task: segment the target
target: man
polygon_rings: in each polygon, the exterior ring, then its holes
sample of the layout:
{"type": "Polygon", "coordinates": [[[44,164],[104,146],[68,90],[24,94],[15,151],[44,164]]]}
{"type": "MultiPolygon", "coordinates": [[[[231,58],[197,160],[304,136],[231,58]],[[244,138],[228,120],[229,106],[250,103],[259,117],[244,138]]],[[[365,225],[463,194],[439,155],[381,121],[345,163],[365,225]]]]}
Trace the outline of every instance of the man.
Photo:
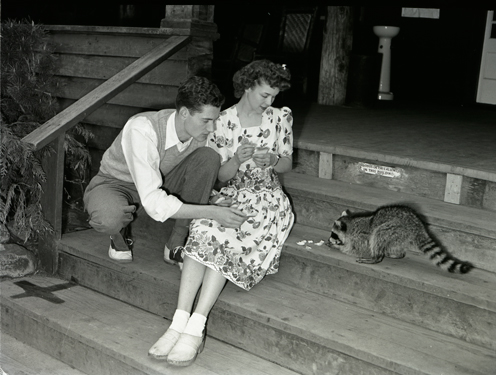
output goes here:
{"type": "Polygon", "coordinates": [[[89,223],[96,230],[110,235],[109,258],[119,262],[132,262],[132,243],[128,229],[136,214],[144,209],[152,219],[163,222],[170,218],[177,219],[164,250],[164,260],[170,264],[182,260],[176,249],[185,244],[191,218],[212,218],[227,227],[239,227],[246,218],[242,211],[232,208],[207,204],[220,167],[220,157],[215,151],[205,146],[207,137],[214,129],[224,98],[217,87],[206,78],[194,76],[188,79],[178,90],[175,109],[165,109],[160,111],[139,113],[129,119],[122,130],[102,158],[99,172],[90,182],[85,192],[84,202],[90,218],[89,223]]]}

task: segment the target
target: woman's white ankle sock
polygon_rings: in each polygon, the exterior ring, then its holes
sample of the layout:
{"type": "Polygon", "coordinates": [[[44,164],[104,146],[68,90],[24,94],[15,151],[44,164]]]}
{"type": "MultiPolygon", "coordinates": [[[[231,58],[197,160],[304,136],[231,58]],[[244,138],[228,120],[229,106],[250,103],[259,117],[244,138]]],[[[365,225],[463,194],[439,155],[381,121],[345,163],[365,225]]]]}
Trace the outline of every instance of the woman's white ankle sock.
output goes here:
{"type": "Polygon", "coordinates": [[[193,313],[190,318],[184,330],[184,332],[193,336],[202,337],[206,322],[206,317],[197,313],[193,313]]]}
{"type": "Polygon", "coordinates": [[[187,325],[188,321],[190,317],[190,313],[186,311],[182,310],[176,309],[172,322],[169,328],[174,330],[180,333],[183,333],[187,325]]]}

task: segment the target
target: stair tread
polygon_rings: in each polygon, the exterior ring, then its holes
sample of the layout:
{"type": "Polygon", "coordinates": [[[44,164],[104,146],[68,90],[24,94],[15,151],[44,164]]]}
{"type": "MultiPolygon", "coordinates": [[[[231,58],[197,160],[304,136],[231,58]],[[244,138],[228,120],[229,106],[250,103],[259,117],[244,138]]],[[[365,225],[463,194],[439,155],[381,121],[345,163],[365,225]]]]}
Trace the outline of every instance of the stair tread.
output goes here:
{"type": "Polygon", "coordinates": [[[261,315],[282,330],[317,342],[330,348],[388,369],[404,373],[409,369],[416,369],[421,373],[442,373],[457,374],[478,373],[485,374],[494,369],[496,358],[490,350],[404,322],[339,301],[323,298],[319,295],[311,293],[269,279],[264,281],[263,287],[253,288],[251,294],[238,292],[232,288],[226,289],[224,299],[230,298],[231,310],[236,306],[242,311],[248,312],[250,318],[252,314],[261,315]]]}
{"type": "Polygon", "coordinates": [[[462,275],[450,273],[435,266],[427,257],[420,253],[408,253],[403,259],[395,259],[385,258],[381,263],[368,265],[357,263],[355,258],[342,253],[325,245],[319,247],[315,244],[321,240],[327,241],[330,232],[296,223],[285,245],[285,250],[302,257],[311,258],[320,262],[336,264],[347,269],[390,281],[442,296],[448,295],[453,299],[496,312],[496,274],[482,269],[474,268],[470,273],[462,275]],[[312,240],[314,244],[297,245],[301,240],[312,240]]]}
{"type": "MultiPolygon", "coordinates": [[[[476,268],[468,274],[462,275],[452,274],[432,265],[426,257],[409,253],[405,259],[387,259],[376,265],[357,264],[354,258],[341,253],[324,245],[320,247],[313,244],[309,249],[297,244],[302,240],[311,240],[315,242],[328,239],[329,232],[299,224],[295,224],[292,231],[285,243],[286,248],[302,256],[311,257],[317,256],[319,261],[327,262],[331,261],[356,272],[363,272],[379,278],[388,278],[393,282],[406,284],[433,293],[444,295],[449,292],[451,297],[470,304],[496,312],[496,274],[476,268]]],[[[109,259],[105,250],[108,245],[108,237],[92,230],[85,230],[64,235],[61,249],[77,256],[84,257],[93,262],[102,264],[115,269],[128,269],[136,273],[145,273],[151,277],[162,279],[172,285],[179,285],[179,281],[173,273],[163,271],[165,263],[157,261],[157,256],[161,259],[163,248],[163,244],[150,238],[135,241],[135,251],[140,251],[132,263],[125,265],[114,263],[109,259]]]]}
{"type": "Polygon", "coordinates": [[[84,373],[20,341],[4,332],[1,333],[0,372],[2,374],[2,370],[9,375],[85,375],[84,373]]]}
{"type": "MultiPolygon", "coordinates": [[[[231,311],[235,310],[254,319],[262,315],[284,332],[294,332],[303,337],[310,335],[312,340],[339,349],[352,352],[354,357],[363,358],[383,367],[391,358],[395,366],[408,367],[418,360],[414,368],[422,368],[429,374],[429,369],[445,367],[448,359],[454,364],[450,374],[467,373],[466,365],[481,369],[481,373],[490,366],[494,366],[496,359],[489,354],[490,350],[431,331],[348,304],[303,291],[277,281],[277,277],[270,276],[251,291],[247,293],[229,283],[217,304],[231,311]],[[426,358],[432,355],[431,346],[440,353],[444,353],[442,357],[426,358]],[[409,349],[419,354],[413,360],[408,354],[409,349]],[[337,316],[340,318],[330,321],[324,320],[326,316],[337,316]],[[341,320],[353,315],[350,323],[341,320]],[[312,324],[316,320],[320,322],[319,329],[312,324]],[[328,315],[321,315],[323,311],[333,312],[328,315]],[[410,342],[419,345],[410,347],[410,342]],[[457,372],[456,366],[464,370],[457,372]],[[361,339],[362,332],[367,338],[361,339]],[[383,337],[381,332],[388,332],[383,337]]],[[[164,271],[165,264],[157,261],[157,257],[162,257],[161,249],[156,245],[154,251],[141,251],[133,263],[126,265],[108,265],[135,274],[139,272],[152,280],[161,280],[172,288],[177,288],[179,283],[179,271],[173,266],[164,271]]],[[[63,248],[102,264],[107,264],[105,249],[108,237],[93,233],[65,234],[63,248]],[[82,243],[86,243],[85,249],[75,250],[82,243]],[[87,239],[79,240],[83,235],[87,239]]],[[[305,233],[307,240],[310,233],[320,234],[320,238],[324,231],[308,232],[306,228],[296,225],[286,243],[291,244],[302,238],[301,233],[305,233]]],[[[356,267],[353,259],[337,252],[331,252],[332,257],[337,257],[339,261],[356,267]]],[[[364,266],[369,272],[382,273],[389,268],[382,265],[364,266]]],[[[323,249],[315,250],[322,258],[328,256],[323,249]]],[[[438,280],[450,279],[449,275],[441,275],[438,280]]],[[[427,265],[435,269],[431,274],[441,273],[435,267],[427,265]]],[[[427,285],[433,281],[429,279],[421,281],[427,285]]],[[[415,270],[409,275],[413,278],[415,270]]],[[[478,276],[472,279],[479,280],[478,276]]]]}
{"type": "Polygon", "coordinates": [[[343,182],[335,180],[325,179],[300,173],[290,172],[283,175],[281,179],[286,189],[292,189],[303,191],[308,194],[315,194],[320,196],[335,197],[344,203],[360,203],[362,209],[371,210],[383,205],[405,203],[417,208],[426,219],[428,223],[482,235],[496,239],[496,211],[481,209],[448,203],[441,201],[409,194],[343,182]]]}
{"type": "MultiPolygon", "coordinates": [[[[147,356],[148,350],[167,328],[171,322],[151,313],[78,285],[53,292],[58,297],[62,299],[64,303],[54,304],[41,298],[33,297],[13,299],[8,297],[24,292],[22,288],[16,285],[13,280],[2,281],[2,305],[10,307],[18,314],[26,314],[57,331],[63,332],[83,343],[96,348],[101,352],[111,356],[117,361],[123,361],[137,372],[149,374],[169,374],[182,373],[180,368],[175,368],[162,361],[158,361],[147,356]]],[[[294,372],[215,339],[210,337],[203,353],[188,369],[188,374],[208,375],[236,373],[250,375],[256,373],[271,375],[275,373],[280,374],[295,374],[294,372]]],[[[43,287],[48,287],[65,283],[65,281],[51,277],[32,276],[22,279],[43,287]]]]}

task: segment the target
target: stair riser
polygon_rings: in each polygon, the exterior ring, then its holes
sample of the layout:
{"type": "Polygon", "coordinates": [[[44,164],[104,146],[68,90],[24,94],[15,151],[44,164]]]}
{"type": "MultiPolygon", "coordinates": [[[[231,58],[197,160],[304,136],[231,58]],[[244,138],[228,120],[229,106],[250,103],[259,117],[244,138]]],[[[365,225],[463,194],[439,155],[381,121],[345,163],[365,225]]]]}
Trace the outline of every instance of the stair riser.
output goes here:
{"type": "Polygon", "coordinates": [[[331,178],[335,180],[415,195],[438,200],[452,202],[467,206],[492,210],[496,210],[496,182],[489,181],[465,176],[455,176],[454,180],[450,180],[446,173],[432,171],[420,168],[336,154],[332,155],[309,150],[297,149],[294,154],[294,172],[307,174],[311,176],[331,178]]]}
{"type": "MultiPolygon", "coordinates": [[[[285,327],[275,328],[262,322],[250,319],[238,314],[219,308],[214,308],[209,319],[209,334],[220,340],[225,341],[259,356],[270,360],[304,375],[337,374],[378,375],[390,375],[398,373],[374,365],[364,360],[349,356],[328,347],[306,339],[301,336],[305,333],[295,334],[289,333],[290,325],[287,330],[285,327]]],[[[408,372],[410,369],[401,369],[408,372]]]]}
{"type": "Polygon", "coordinates": [[[176,309],[179,286],[179,276],[175,283],[172,281],[165,285],[160,285],[159,282],[142,274],[138,275],[131,273],[122,272],[111,270],[102,266],[65,253],[60,253],[59,257],[60,263],[58,272],[61,277],[68,280],[72,279],[79,284],[130,304],[144,309],[155,314],[171,319],[176,309]]]}
{"type": "MultiPolygon", "coordinates": [[[[496,322],[496,313],[494,312],[410,287],[343,268],[338,265],[326,264],[305,257],[299,256],[297,250],[293,250],[286,247],[282,253],[280,270],[274,277],[279,280],[299,287],[314,292],[371,310],[382,313],[401,320],[406,321],[479,345],[492,349],[496,349],[496,327],[491,322],[496,322]]],[[[387,260],[393,262],[402,260],[387,260]]]]}
{"type": "MultiPolygon", "coordinates": [[[[434,224],[429,226],[429,230],[433,235],[447,250],[460,259],[471,262],[477,267],[496,273],[496,262],[487,260],[495,259],[496,253],[496,240],[483,236],[442,227],[434,224]]],[[[301,191],[287,189],[293,205],[297,223],[318,228],[330,232],[334,221],[341,216],[342,212],[347,209],[358,212],[364,210],[374,210],[376,207],[357,202],[342,200],[334,197],[328,200],[321,199],[318,197],[312,197],[308,195],[303,195],[301,191]]]]}
{"type": "MultiPolygon", "coordinates": [[[[304,339],[298,335],[292,334],[283,328],[279,329],[270,324],[266,324],[265,320],[247,319],[244,315],[231,312],[226,304],[219,301],[211,312],[208,325],[208,335],[226,342],[298,372],[309,375],[322,374],[346,374],[381,375],[392,374],[390,371],[372,364],[365,360],[361,360],[330,349],[324,345],[304,339]]],[[[68,254],[61,253],[59,275],[66,279],[75,278],[79,284],[143,309],[148,311],[171,319],[175,309],[179,285],[167,285],[167,288],[157,287],[157,281],[145,278],[141,275],[126,275],[125,273],[99,266],[68,254]]]]}
{"type": "Polygon", "coordinates": [[[1,305],[1,326],[2,330],[23,342],[87,374],[110,375],[120,374],[127,375],[153,375],[148,372],[143,372],[136,368],[128,365],[106,354],[105,351],[98,347],[94,347],[91,342],[85,342],[79,337],[73,337],[68,334],[68,330],[56,326],[45,318],[37,316],[31,316],[26,311],[16,309],[14,305],[3,299],[1,305]]]}

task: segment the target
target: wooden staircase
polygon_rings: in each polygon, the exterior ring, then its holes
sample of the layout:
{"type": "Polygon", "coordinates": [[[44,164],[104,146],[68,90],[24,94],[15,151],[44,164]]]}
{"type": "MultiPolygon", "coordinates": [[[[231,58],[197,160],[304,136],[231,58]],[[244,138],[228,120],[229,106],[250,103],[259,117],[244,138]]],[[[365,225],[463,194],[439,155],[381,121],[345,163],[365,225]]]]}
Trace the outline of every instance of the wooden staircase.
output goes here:
{"type": "MultiPolygon", "coordinates": [[[[177,369],[147,357],[147,351],[169,325],[176,305],[180,275],[179,269],[162,262],[163,248],[170,227],[141,216],[133,225],[135,260],[127,265],[113,263],[107,256],[108,237],[91,230],[65,234],[59,246],[58,279],[35,276],[25,279],[45,289],[70,282],[70,287],[52,293],[66,302],[55,304],[38,297],[10,298],[24,291],[14,280],[1,282],[2,330],[87,374],[339,374],[492,375],[496,368],[496,213],[491,202],[477,206],[458,189],[458,205],[446,200],[446,184],[438,184],[438,173],[449,179],[448,173],[410,159],[402,166],[400,158],[395,158],[398,168],[416,168],[417,183],[398,185],[380,176],[349,179],[350,166],[374,163],[395,168],[390,159],[368,159],[362,150],[347,148],[341,155],[336,145],[312,143],[299,136],[295,143],[295,170],[281,177],[297,216],[296,223],[284,247],[279,273],[267,277],[249,293],[229,283],[214,307],[208,322],[206,349],[189,369],[177,369]],[[410,253],[401,260],[386,259],[377,265],[365,265],[320,243],[328,239],[331,224],[344,209],[369,210],[389,203],[405,203],[416,207],[429,225],[429,229],[454,255],[477,265],[471,273],[464,275],[451,274],[436,267],[420,253],[410,253]],[[443,193],[435,192],[435,186],[440,186],[443,193]]],[[[483,176],[490,185],[496,181],[487,173],[483,176]]]]}

